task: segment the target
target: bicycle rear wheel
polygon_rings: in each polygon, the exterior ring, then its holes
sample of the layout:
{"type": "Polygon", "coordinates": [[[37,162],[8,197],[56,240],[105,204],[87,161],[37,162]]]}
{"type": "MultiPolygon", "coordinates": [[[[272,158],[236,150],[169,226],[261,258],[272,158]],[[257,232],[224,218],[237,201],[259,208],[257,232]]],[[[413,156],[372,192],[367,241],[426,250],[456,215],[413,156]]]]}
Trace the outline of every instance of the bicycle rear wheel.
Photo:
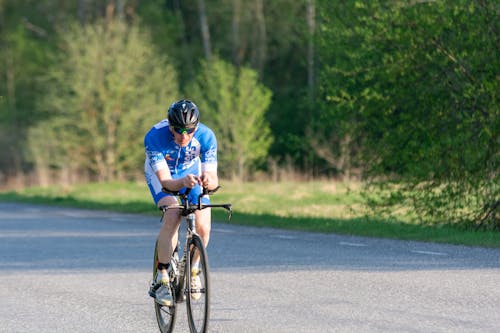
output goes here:
{"type": "Polygon", "coordinates": [[[187,296],[186,294],[188,319],[189,326],[192,333],[196,333],[207,332],[209,317],[209,298],[210,294],[208,258],[205,248],[201,239],[195,234],[190,242],[189,265],[186,270],[186,284],[187,296]],[[192,269],[196,269],[196,274],[193,274],[192,269]]]}
{"type": "MultiPolygon", "coordinates": [[[[169,306],[160,305],[155,300],[154,303],[155,312],[158,325],[160,332],[165,333],[172,333],[175,325],[176,313],[176,306],[174,290],[176,288],[171,288],[172,295],[174,300],[173,305],[169,306]]],[[[157,250],[158,242],[156,242],[154,256],[153,279],[154,280],[156,276],[157,270],[158,258],[158,254],[157,250]]]]}

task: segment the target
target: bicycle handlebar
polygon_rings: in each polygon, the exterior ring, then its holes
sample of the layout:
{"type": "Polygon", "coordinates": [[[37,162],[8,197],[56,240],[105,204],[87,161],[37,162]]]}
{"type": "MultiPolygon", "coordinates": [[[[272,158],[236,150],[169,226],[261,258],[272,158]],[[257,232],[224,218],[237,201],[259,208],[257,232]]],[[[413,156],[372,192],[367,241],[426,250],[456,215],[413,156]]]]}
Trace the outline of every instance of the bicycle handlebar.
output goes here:
{"type": "MultiPolygon", "coordinates": [[[[164,187],[162,187],[162,192],[170,194],[181,197],[187,197],[189,194],[192,188],[186,188],[186,190],[183,194],[179,191],[172,191],[164,187]]],[[[201,196],[208,195],[215,193],[220,187],[221,186],[217,186],[216,188],[212,190],[208,190],[207,188],[203,187],[203,190],[201,196]]]]}
{"type": "Polygon", "coordinates": [[[212,194],[216,192],[221,186],[217,186],[214,190],[209,190],[204,187],[202,193],[198,197],[198,202],[196,206],[190,205],[189,201],[187,198],[192,188],[188,188],[182,193],[179,191],[172,191],[164,187],[162,188],[162,192],[176,196],[180,197],[184,202],[180,205],[167,207],[163,206],[159,209],[164,211],[169,208],[175,208],[182,209],[182,215],[187,215],[194,212],[196,210],[200,210],[211,207],[218,208],[223,208],[227,210],[229,214],[228,219],[231,219],[232,213],[232,204],[228,203],[224,204],[202,204],[201,200],[203,196],[212,194]]]}

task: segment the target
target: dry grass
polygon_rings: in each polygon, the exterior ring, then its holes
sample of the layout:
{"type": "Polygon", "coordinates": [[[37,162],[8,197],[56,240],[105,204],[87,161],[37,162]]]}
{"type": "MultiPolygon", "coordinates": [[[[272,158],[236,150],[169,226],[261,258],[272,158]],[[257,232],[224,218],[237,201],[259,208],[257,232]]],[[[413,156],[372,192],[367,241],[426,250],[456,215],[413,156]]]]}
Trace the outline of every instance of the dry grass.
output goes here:
{"type": "Polygon", "coordinates": [[[233,204],[235,210],[244,213],[270,214],[283,217],[310,217],[343,218],[357,217],[362,215],[361,197],[353,188],[359,189],[359,184],[353,183],[345,183],[333,181],[313,181],[311,182],[279,182],[275,183],[267,182],[240,183],[236,182],[222,182],[223,188],[214,196],[214,200],[230,200],[233,204]]]}

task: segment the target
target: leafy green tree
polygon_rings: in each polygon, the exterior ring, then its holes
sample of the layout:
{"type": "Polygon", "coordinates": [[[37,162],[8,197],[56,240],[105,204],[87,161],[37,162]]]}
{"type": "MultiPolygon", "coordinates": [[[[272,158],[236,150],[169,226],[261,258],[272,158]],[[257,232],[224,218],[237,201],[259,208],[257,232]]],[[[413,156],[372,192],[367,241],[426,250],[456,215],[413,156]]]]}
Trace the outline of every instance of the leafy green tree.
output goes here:
{"type": "Polygon", "coordinates": [[[69,169],[73,173],[77,171],[89,174],[99,180],[109,180],[120,179],[136,174],[142,167],[144,152],[142,142],[145,133],[154,121],[163,118],[167,103],[178,96],[176,73],[165,57],[161,57],[156,53],[148,35],[140,30],[136,24],[128,25],[120,19],[102,21],[83,26],[75,25],[66,31],[60,31],[62,47],[60,56],[61,64],[57,71],[49,73],[49,92],[46,96],[44,106],[51,116],[31,130],[30,143],[30,152],[39,167],[69,169]]]}
{"type": "MultiPolygon", "coordinates": [[[[309,38],[307,8],[311,0],[275,0],[271,1],[253,0],[249,1],[235,0],[205,0],[211,49],[214,54],[238,67],[242,66],[252,68],[258,72],[259,80],[273,92],[273,97],[265,116],[273,132],[274,139],[269,151],[276,160],[293,163],[299,168],[310,169],[311,164],[315,162],[311,155],[312,151],[303,139],[309,118],[311,105],[307,100],[308,88],[308,42],[309,38]]],[[[197,62],[204,57],[203,40],[199,17],[200,13],[197,1],[174,1],[153,0],[138,2],[138,12],[143,18],[143,24],[156,31],[155,39],[174,57],[178,71],[182,76],[181,88],[196,76],[197,62]],[[156,16],[146,7],[154,7],[156,16]],[[168,21],[168,27],[158,30],[168,21]],[[164,15],[156,20],[160,13],[164,15]]]]}
{"type": "Polygon", "coordinates": [[[201,109],[201,120],[213,129],[218,137],[220,169],[223,175],[244,180],[253,168],[265,159],[272,141],[271,131],[264,115],[271,101],[271,91],[258,81],[257,73],[251,69],[243,67],[239,69],[220,59],[215,58],[209,62],[203,61],[199,75],[193,84],[186,88],[189,94],[201,109]]]}
{"type": "Polygon", "coordinates": [[[45,71],[53,65],[47,55],[51,53],[51,40],[48,32],[45,27],[41,26],[44,22],[32,22],[27,19],[35,12],[31,4],[0,1],[0,78],[0,138],[0,144],[3,148],[0,153],[0,183],[3,179],[3,175],[16,181],[19,186],[23,184],[23,172],[27,167],[22,155],[27,128],[42,116],[36,112],[37,101],[44,88],[38,79],[45,71]]]}
{"type": "Polygon", "coordinates": [[[393,182],[390,191],[381,204],[412,205],[423,220],[433,222],[452,222],[483,225],[499,229],[499,144],[498,73],[500,68],[498,54],[498,7],[493,1],[453,1],[413,2],[357,1],[347,4],[328,2],[322,4],[323,23],[320,44],[324,66],[321,74],[324,105],[316,129],[330,136],[332,150],[341,151],[340,144],[347,137],[351,143],[349,152],[373,182],[382,179],[382,183],[393,182]],[[332,11],[346,14],[331,16],[332,11]]]}

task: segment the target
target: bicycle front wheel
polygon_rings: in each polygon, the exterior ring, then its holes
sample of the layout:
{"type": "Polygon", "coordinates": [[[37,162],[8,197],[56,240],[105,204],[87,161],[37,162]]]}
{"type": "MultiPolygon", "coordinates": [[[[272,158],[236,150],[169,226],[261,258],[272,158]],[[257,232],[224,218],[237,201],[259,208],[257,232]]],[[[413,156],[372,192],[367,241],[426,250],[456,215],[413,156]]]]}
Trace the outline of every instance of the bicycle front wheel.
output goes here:
{"type": "Polygon", "coordinates": [[[189,265],[186,270],[186,284],[187,296],[186,294],[187,303],[188,321],[191,333],[196,333],[207,332],[208,328],[209,314],[209,295],[210,297],[209,271],[207,254],[201,238],[196,235],[194,235],[190,243],[189,261],[189,265]]]}
{"type": "MultiPolygon", "coordinates": [[[[174,302],[171,306],[167,306],[161,305],[154,301],[154,305],[156,317],[158,325],[160,332],[165,333],[172,333],[175,325],[176,314],[176,310],[175,295],[173,294],[174,298],[174,302]]],[[[154,256],[153,279],[155,279],[157,271],[158,258],[158,254],[157,250],[158,242],[156,242],[154,256]]],[[[173,292],[174,287],[171,291],[173,292]]]]}

